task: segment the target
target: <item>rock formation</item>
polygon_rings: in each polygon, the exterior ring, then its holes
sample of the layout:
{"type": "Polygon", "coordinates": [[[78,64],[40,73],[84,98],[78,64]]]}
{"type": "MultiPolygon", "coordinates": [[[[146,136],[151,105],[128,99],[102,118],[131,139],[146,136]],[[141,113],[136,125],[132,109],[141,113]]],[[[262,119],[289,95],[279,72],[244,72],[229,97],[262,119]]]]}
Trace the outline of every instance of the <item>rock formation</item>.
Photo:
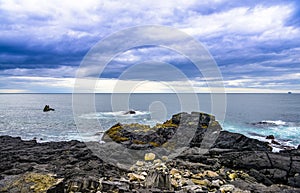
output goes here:
{"type": "Polygon", "coordinates": [[[44,110],[43,108],[43,112],[54,111],[56,110],[54,109],[49,107],[49,105],[45,105],[44,110]]]}
{"type": "Polygon", "coordinates": [[[131,125],[125,125],[119,124],[114,126],[105,133],[104,140],[113,141],[127,148],[135,149],[137,144],[146,150],[146,154],[141,160],[137,160],[129,169],[120,169],[111,163],[107,163],[98,157],[82,142],[77,141],[37,143],[35,140],[25,141],[17,137],[0,136],[0,192],[46,192],[50,193],[59,192],[161,192],[227,192],[237,193],[242,192],[248,193],[253,192],[300,192],[300,149],[286,150],[276,153],[272,152],[270,144],[249,138],[243,135],[219,130],[219,124],[215,121],[213,116],[201,113],[182,113],[173,116],[171,120],[152,128],[135,124],[131,125]],[[170,159],[166,156],[160,157],[151,152],[156,146],[160,147],[167,143],[168,139],[180,132],[182,127],[195,126],[196,130],[186,149],[174,159],[170,159]],[[209,129],[219,132],[216,138],[211,141],[204,138],[209,129]],[[207,152],[203,153],[202,147],[209,147],[207,152]],[[208,146],[207,142],[215,142],[208,146]],[[138,132],[134,132],[137,128],[138,132]],[[139,142],[133,140],[141,140],[139,142]]]}
{"type": "Polygon", "coordinates": [[[128,114],[135,114],[137,113],[133,110],[130,110],[124,113],[125,115],[128,114]]]}

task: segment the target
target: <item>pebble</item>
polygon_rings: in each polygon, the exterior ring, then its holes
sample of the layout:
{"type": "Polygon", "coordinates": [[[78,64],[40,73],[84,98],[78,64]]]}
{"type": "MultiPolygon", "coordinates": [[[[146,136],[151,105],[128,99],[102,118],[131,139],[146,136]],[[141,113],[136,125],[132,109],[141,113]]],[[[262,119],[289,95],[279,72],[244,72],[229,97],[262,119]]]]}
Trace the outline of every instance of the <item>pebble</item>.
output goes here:
{"type": "Polygon", "coordinates": [[[193,177],[191,178],[200,179],[204,177],[204,174],[202,173],[198,173],[191,176],[193,177]]]}
{"type": "Polygon", "coordinates": [[[155,164],[159,164],[163,162],[159,159],[156,159],[152,162],[155,164]]]}
{"type": "Polygon", "coordinates": [[[210,186],[211,184],[211,182],[207,179],[202,180],[196,179],[192,179],[192,182],[197,185],[206,186],[210,186]]]}
{"type": "Polygon", "coordinates": [[[146,161],[151,161],[155,159],[156,155],[153,153],[146,153],[144,159],[146,161]]]}
{"type": "Polygon", "coordinates": [[[236,173],[231,173],[227,176],[233,181],[236,180],[234,179],[238,177],[236,173]]]}
{"type": "Polygon", "coordinates": [[[135,165],[138,166],[144,166],[144,162],[142,161],[137,161],[135,165]]]}
{"type": "Polygon", "coordinates": [[[232,192],[233,193],[251,193],[251,191],[238,189],[239,188],[235,188],[232,192]]]}
{"type": "Polygon", "coordinates": [[[219,176],[216,172],[208,170],[204,172],[204,175],[208,177],[212,177],[211,178],[219,176]]]}
{"type": "Polygon", "coordinates": [[[191,185],[183,187],[183,191],[184,190],[188,192],[202,192],[202,187],[198,185],[191,185]]]}
{"type": "Polygon", "coordinates": [[[177,187],[175,188],[179,187],[179,184],[178,183],[175,179],[171,179],[171,182],[172,186],[177,187]]]}
{"type": "Polygon", "coordinates": [[[175,173],[177,174],[174,174],[174,178],[177,179],[181,179],[182,178],[180,174],[179,173],[175,173]]]}
{"type": "Polygon", "coordinates": [[[183,174],[183,177],[185,177],[189,178],[192,174],[189,170],[185,170],[183,174]]]}
{"type": "Polygon", "coordinates": [[[169,160],[168,159],[168,157],[166,156],[162,156],[162,160],[165,161],[169,160]]]}
{"type": "Polygon", "coordinates": [[[223,182],[218,179],[217,180],[213,180],[211,184],[211,186],[219,188],[222,183],[223,185],[223,182]]]}
{"type": "Polygon", "coordinates": [[[139,175],[134,173],[129,173],[128,176],[130,181],[140,181],[143,180],[141,181],[145,180],[145,177],[143,175],[139,175]]]}
{"type": "Polygon", "coordinates": [[[228,192],[232,192],[235,188],[235,186],[230,184],[225,184],[227,185],[223,185],[220,187],[220,191],[223,193],[228,192]]]}
{"type": "Polygon", "coordinates": [[[178,173],[179,174],[180,173],[179,170],[178,170],[174,168],[172,168],[170,172],[170,174],[174,176],[174,175],[178,173]]]}

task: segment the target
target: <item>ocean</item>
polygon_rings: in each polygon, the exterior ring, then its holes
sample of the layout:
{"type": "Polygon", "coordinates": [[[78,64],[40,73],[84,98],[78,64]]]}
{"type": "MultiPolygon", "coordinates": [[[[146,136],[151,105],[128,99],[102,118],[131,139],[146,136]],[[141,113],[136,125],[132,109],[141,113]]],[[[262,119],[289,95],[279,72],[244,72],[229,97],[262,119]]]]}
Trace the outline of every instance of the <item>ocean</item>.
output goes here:
{"type": "MultiPolygon", "coordinates": [[[[87,112],[80,114],[73,115],[72,98],[72,94],[0,94],[0,135],[20,136],[23,139],[36,139],[41,142],[52,141],[72,140],[74,139],[84,141],[100,141],[102,133],[118,122],[127,123],[132,123],[136,122],[151,125],[164,121],[182,110],[180,102],[175,94],[131,94],[128,99],[128,104],[127,109],[119,109],[115,112],[111,94],[95,94],[95,112],[87,112]],[[76,124],[81,124],[81,122],[90,123],[90,125],[83,130],[77,128],[76,124]],[[47,104],[56,111],[47,112],[43,112],[43,108],[47,104]],[[129,109],[136,110],[136,114],[130,115],[123,115],[129,109]],[[74,115],[78,121],[75,124],[74,115]]],[[[225,114],[225,119],[221,121],[222,129],[230,131],[240,133],[253,138],[264,140],[267,135],[274,135],[276,140],[285,145],[296,146],[300,144],[300,94],[226,94],[227,107],[225,114]]],[[[211,99],[210,94],[198,94],[200,110],[209,113],[211,112],[211,99]]],[[[124,101],[118,101],[119,104],[124,101]]]]}

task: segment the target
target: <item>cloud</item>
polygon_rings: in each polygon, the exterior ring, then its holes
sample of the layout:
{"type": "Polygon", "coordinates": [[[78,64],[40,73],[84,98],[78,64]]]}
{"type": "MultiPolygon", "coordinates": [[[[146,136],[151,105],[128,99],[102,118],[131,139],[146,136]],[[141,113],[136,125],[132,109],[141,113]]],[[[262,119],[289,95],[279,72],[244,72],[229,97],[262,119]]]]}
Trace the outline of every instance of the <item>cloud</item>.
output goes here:
{"type": "MultiPolygon", "coordinates": [[[[171,1],[155,2],[146,0],[129,2],[88,0],[83,2],[34,0],[22,1],[13,0],[9,1],[0,1],[0,78],[3,80],[0,85],[0,89],[39,91],[47,91],[41,85],[46,85],[50,92],[70,91],[70,78],[74,78],[76,70],[85,54],[100,40],[119,30],[130,27],[147,24],[166,25],[178,28],[202,42],[209,50],[219,66],[222,72],[226,87],[234,89],[238,87],[248,88],[255,92],[254,87],[261,89],[265,87],[276,90],[287,88],[299,89],[299,82],[295,72],[299,72],[300,36],[299,26],[300,10],[297,1],[260,1],[256,0],[236,1],[221,0],[207,1],[171,1]],[[27,77],[38,77],[37,84],[27,77]],[[291,75],[297,78],[289,79],[284,78],[291,75]],[[18,86],[23,81],[23,86],[18,86]],[[28,87],[24,85],[29,82],[28,87]],[[279,77],[278,80],[272,77],[279,77]]],[[[112,61],[103,74],[103,78],[110,80],[118,78],[122,73],[137,63],[151,60],[169,63],[180,70],[191,80],[200,80],[201,76],[187,58],[164,48],[142,47],[123,52],[112,61]]],[[[96,67],[83,70],[84,74],[94,74],[96,67]]],[[[161,34],[167,39],[172,39],[171,34],[161,34]]],[[[157,76],[167,73],[156,70],[157,76]]],[[[144,81],[153,81],[153,77],[149,77],[144,81]]],[[[111,48],[119,46],[111,42],[111,48]]],[[[131,79],[140,79],[143,77],[131,77],[131,79]]],[[[171,81],[177,81],[175,76],[171,81]]],[[[141,75],[136,71],[136,76],[141,75]]],[[[184,43],[182,47],[189,45],[184,43]]]]}
{"type": "Polygon", "coordinates": [[[16,89],[0,89],[0,93],[28,93],[29,91],[28,90],[16,89]]]}
{"type": "Polygon", "coordinates": [[[32,93],[46,93],[50,92],[67,93],[73,92],[75,82],[77,86],[74,92],[85,93],[161,93],[211,93],[215,92],[236,93],[249,93],[253,92],[262,93],[286,93],[291,90],[294,93],[300,93],[299,85],[300,87],[299,81],[293,82],[293,80],[298,80],[300,77],[300,73],[295,73],[285,77],[286,76],[278,77],[243,77],[238,79],[226,80],[224,82],[224,88],[216,87],[208,87],[207,80],[203,79],[178,81],[132,80],[109,79],[105,78],[97,79],[83,78],[75,80],[75,78],[60,78],[34,77],[19,76],[0,78],[1,82],[5,81],[9,88],[1,85],[0,93],[15,93],[19,92],[32,93]]]}

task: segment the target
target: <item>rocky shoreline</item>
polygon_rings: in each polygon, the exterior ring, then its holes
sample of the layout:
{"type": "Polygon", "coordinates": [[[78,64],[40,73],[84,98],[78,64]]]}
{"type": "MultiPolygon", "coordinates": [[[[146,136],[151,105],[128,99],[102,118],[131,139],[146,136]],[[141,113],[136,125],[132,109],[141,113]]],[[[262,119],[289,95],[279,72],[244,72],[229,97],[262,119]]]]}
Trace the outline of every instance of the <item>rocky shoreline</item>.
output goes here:
{"type": "Polygon", "coordinates": [[[152,128],[136,124],[128,125],[117,124],[106,132],[103,138],[106,143],[102,144],[92,142],[86,143],[77,141],[37,143],[35,140],[25,141],[18,137],[0,136],[0,192],[46,192],[50,193],[71,192],[183,192],[274,192],[300,192],[300,148],[281,151],[277,153],[273,152],[270,144],[246,137],[240,134],[223,131],[213,116],[202,113],[181,113],[174,116],[169,120],[162,124],[152,128]],[[118,167],[113,161],[109,162],[98,155],[91,147],[108,151],[114,148],[113,144],[117,144],[122,148],[134,151],[138,150],[143,153],[139,158],[123,157],[124,161],[129,160],[127,167],[118,167]],[[177,138],[176,133],[189,135],[189,133],[180,133],[183,128],[192,128],[196,128],[196,132],[194,133],[187,146],[174,157],[157,153],[155,150],[163,146],[167,151],[170,147],[177,148],[168,142],[173,138],[177,138]],[[203,149],[208,150],[203,153],[203,149]]]}

